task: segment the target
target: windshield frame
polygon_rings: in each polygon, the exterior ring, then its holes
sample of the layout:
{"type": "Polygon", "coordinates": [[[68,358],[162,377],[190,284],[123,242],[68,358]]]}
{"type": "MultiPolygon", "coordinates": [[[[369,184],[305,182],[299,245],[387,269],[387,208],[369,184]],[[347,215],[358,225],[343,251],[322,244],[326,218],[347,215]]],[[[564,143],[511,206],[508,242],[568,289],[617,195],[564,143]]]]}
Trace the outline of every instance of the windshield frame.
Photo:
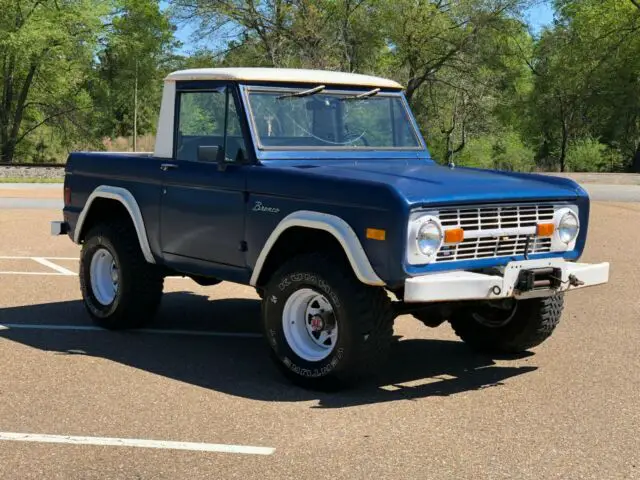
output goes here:
{"type": "MultiPolygon", "coordinates": [[[[267,155],[274,152],[286,152],[290,154],[297,152],[323,152],[335,156],[338,151],[341,156],[350,156],[362,153],[370,154],[374,152],[379,152],[387,156],[390,154],[404,156],[408,154],[414,158],[422,152],[428,155],[426,145],[406,99],[402,91],[382,89],[373,97],[389,97],[398,98],[403,109],[403,113],[410,126],[411,130],[417,141],[417,145],[413,147],[347,146],[269,146],[263,145],[257,129],[249,95],[258,92],[285,94],[300,92],[309,89],[311,85],[274,84],[262,85],[250,84],[252,85],[239,85],[246,115],[254,146],[258,155],[262,152],[267,155]]],[[[325,89],[317,94],[353,96],[371,91],[372,87],[366,86],[353,86],[331,85],[327,84],[325,89]]]]}

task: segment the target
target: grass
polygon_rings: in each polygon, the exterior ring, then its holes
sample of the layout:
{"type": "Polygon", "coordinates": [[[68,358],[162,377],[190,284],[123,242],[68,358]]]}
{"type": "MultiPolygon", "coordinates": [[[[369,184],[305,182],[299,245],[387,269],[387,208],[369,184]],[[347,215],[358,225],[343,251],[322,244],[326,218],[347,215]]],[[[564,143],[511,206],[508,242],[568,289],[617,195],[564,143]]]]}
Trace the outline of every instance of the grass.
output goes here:
{"type": "Polygon", "coordinates": [[[63,183],[64,179],[62,178],[48,178],[26,177],[22,178],[14,177],[10,177],[4,178],[0,177],[0,184],[7,183],[63,183]]]}
{"type": "MultiPolygon", "coordinates": [[[[103,138],[102,143],[106,150],[110,152],[133,152],[133,137],[118,137],[116,138],[103,138]]],[[[156,139],[154,135],[146,134],[148,135],[139,136],[137,143],[137,151],[142,152],[150,152],[154,151],[156,139]]]]}

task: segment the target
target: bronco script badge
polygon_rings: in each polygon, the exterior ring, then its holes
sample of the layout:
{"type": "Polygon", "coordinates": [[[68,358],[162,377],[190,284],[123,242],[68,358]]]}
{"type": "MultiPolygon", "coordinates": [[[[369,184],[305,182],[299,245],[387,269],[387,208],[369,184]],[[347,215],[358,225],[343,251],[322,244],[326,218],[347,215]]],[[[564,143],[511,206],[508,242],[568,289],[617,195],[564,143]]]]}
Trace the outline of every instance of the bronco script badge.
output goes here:
{"type": "Polygon", "coordinates": [[[261,201],[256,201],[252,209],[252,211],[260,212],[277,213],[280,211],[278,208],[264,206],[261,201]]]}

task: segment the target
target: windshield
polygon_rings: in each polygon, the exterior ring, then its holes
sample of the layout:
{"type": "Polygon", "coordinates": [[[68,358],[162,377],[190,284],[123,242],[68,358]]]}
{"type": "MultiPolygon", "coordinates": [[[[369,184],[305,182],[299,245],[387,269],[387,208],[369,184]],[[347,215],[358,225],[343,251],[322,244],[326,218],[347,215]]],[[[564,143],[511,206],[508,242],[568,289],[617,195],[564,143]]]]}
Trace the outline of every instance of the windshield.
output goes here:
{"type": "Polygon", "coordinates": [[[257,134],[260,148],[267,149],[388,149],[411,150],[420,149],[421,145],[410,121],[408,112],[402,99],[397,95],[373,92],[327,92],[321,87],[308,90],[248,90],[249,112],[257,134]]]}

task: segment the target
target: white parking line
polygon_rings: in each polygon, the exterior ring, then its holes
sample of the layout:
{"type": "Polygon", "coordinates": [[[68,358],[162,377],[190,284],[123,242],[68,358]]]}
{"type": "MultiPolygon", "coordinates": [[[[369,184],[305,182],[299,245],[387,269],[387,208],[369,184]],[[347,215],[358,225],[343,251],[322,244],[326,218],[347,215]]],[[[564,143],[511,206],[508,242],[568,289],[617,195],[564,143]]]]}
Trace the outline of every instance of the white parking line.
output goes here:
{"type": "MultiPolygon", "coordinates": [[[[133,333],[137,332],[141,333],[171,335],[211,336],[218,337],[257,338],[261,338],[262,334],[247,332],[227,332],[213,331],[191,330],[163,329],[136,329],[130,331],[133,333]]],[[[0,331],[5,330],[36,330],[81,331],[91,331],[108,332],[110,331],[97,326],[81,325],[74,325],[20,324],[0,324],[0,331]]]]}
{"type": "Polygon", "coordinates": [[[41,257],[33,257],[32,260],[40,264],[48,267],[54,270],[63,275],[74,276],[78,275],[76,273],[70,270],[56,264],[45,258],[41,257]]]}
{"type": "MultiPolygon", "coordinates": [[[[23,275],[46,276],[63,276],[68,277],[73,276],[77,276],[78,274],[73,272],[69,273],[51,272],[42,272],[20,271],[0,271],[0,275],[23,275]]],[[[164,279],[171,280],[190,280],[190,277],[174,276],[168,276],[164,279]]]]}
{"type": "Polygon", "coordinates": [[[25,256],[0,256],[0,260],[22,260],[38,258],[42,258],[52,260],[74,260],[79,261],[79,258],[75,257],[59,257],[41,256],[37,257],[25,256]]]}
{"type": "MultiPolygon", "coordinates": [[[[47,276],[77,276],[78,274],[51,261],[51,260],[74,261],[79,261],[79,258],[75,257],[55,257],[41,256],[37,257],[23,256],[0,256],[0,260],[31,260],[56,271],[54,272],[44,272],[22,271],[0,271],[0,275],[24,275],[47,276]]],[[[178,276],[167,276],[165,279],[190,280],[190,277],[178,276]]]]}
{"type": "Polygon", "coordinates": [[[57,260],[70,261],[72,260],[79,261],[79,258],[73,257],[55,257],[41,256],[37,257],[25,256],[0,256],[0,260],[25,260],[34,261],[55,271],[56,272],[44,272],[22,271],[0,271],[0,275],[24,275],[57,276],[78,276],[75,272],[54,263],[50,260],[57,260]]]}
{"type": "Polygon", "coordinates": [[[205,443],[185,442],[104,437],[74,436],[5,432],[0,432],[0,440],[11,441],[54,443],[81,445],[116,446],[180,450],[259,455],[270,455],[275,452],[275,448],[267,447],[205,443]]]}
{"type": "MultiPolygon", "coordinates": [[[[0,271],[0,275],[29,275],[52,276],[69,276],[71,275],[55,272],[30,272],[10,271],[0,271]]],[[[73,275],[76,276],[75,272],[73,275]]]]}

